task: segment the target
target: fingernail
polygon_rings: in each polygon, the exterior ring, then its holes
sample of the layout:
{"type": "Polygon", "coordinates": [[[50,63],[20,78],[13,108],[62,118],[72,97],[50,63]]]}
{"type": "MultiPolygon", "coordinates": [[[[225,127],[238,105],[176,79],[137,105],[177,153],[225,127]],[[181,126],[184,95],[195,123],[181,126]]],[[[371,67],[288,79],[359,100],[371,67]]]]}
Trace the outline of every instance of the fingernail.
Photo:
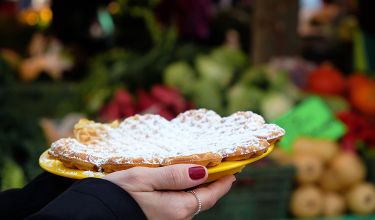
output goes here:
{"type": "Polygon", "coordinates": [[[194,167],[190,167],[189,170],[189,175],[191,179],[195,180],[200,179],[204,177],[206,173],[206,169],[205,171],[204,167],[200,166],[196,166],[194,167]]]}
{"type": "Polygon", "coordinates": [[[233,178],[232,182],[235,182],[236,181],[236,177],[234,175],[233,178]]]}

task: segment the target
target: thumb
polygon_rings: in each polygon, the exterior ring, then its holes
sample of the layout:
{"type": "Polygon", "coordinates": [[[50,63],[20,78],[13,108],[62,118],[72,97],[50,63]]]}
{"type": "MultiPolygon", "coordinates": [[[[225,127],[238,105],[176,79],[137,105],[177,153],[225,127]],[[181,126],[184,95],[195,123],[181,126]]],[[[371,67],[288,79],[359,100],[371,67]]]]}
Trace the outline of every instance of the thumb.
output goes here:
{"type": "Polygon", "coordinates": [[[180,190],[194,187],[205,182],[207,178],[207,171],[206,167],[198,165],[190,164],[177,164],[168,166],[156,168],[150,168],[140,167],[132,168],[128,170],[122,171],[124,175],[123,179],[127,186],[128,190],[135,192],[136,191],[140,192],[160,190],[180,190]]]}

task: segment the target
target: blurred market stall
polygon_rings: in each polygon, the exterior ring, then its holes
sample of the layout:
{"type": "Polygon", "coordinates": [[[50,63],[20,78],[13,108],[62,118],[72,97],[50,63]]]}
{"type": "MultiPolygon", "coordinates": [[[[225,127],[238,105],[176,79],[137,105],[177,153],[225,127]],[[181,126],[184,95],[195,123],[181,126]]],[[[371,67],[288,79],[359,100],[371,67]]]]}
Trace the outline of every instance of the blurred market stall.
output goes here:
{"type": "Polygon", "coordinates": [[[38,164],[39,155],[55,140],[72,135],[73,126],[83,116],[105,123],[137,114],[153,113],[171,119],[187,109],[198,108],[212,109],[224,116],[237,111],[253,111],[285,129],[287,134],[269,157],[249,167],[239,174],[234,189],[211,210],[199,215],[197,219],[278,219],[338,216],[343,219],[375,218],[375,45],[374,15],[369,0],[283,0],[90,0],[0,0],[0,190],[22,186],[42,171],[38,164]]]}

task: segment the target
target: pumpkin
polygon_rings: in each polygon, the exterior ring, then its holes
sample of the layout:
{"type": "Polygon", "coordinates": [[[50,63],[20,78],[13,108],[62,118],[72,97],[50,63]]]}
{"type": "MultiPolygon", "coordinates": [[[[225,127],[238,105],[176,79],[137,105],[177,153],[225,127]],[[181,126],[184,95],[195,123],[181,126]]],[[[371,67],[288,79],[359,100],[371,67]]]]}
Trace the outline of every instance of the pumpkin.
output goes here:
{"type": "Polygon", "coordinates": [[[311,92],[316,93],[323,95],[340,95],[344,92],[345,88],[345,80],[342,73],[332,66],[333,65],[327,64],[322,64],[316,69],[311,72],[308,78],[307,85],[307,90],[311,92]]]}
{"type": "Polygon", "coordinates": [[[310,185],[305,185],[295,190],[293,194],[292,194],[290,206],[291,212],[294,216],[303,218],[304,217],[315,217],[319,216],[322,212],[323,206],[323,197],[322,193],[317,187],[310,185]]]}
{"type": "Polygon", "coordinates": [[[364,215],[373,213],[375,210],[375,188],[373,184],[367,183],[363,183],[355,186],[347,193],[347,203],[350,210],[355,213],[364,215]]]}
{"type": "Polygon", "coordinates": [[[331,217],[338,216],[342,215],[345,211],[346,207],[346,203],[345,198],[341,195],[337,193],[331,192],[326,192],[323,199],[323,215],[326,216],[331,217]]]}

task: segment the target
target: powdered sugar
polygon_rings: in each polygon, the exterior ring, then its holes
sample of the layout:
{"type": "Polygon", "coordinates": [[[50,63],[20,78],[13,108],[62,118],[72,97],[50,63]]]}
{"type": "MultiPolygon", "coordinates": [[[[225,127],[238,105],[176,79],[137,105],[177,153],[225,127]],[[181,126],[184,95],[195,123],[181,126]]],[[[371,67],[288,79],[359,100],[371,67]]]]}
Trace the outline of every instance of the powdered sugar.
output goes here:
{"type": "MultiPolygon", "coordinates": [[[[55,155],[58,152],[69,154],[69,152],[89,154],[88,160],[99,167],[110,159],[117,158],[122,161],[127,158],[130,161],[135,158],[143,158],[144,162],[150,164],[159,163],[166,158],[185,155],[185,156],[210,152],[216,153],[224,156],[232,153],[240,146],[251,146],[254,148],[243,148],[244,152],[252,149],[261,150],[268,146],[266,140],[281,137],[285,132],[282,128],[272,124],[266,124],[261,116],[251,112],[238,112],[227,117],[221,117],[213,111],[202,109],[192,110],[183,113],[171,121],[169,121],[157,115],[137,115],[126,119],[120,123],[118,127],[113,127],[109,125],[92,122],[87,124],[88,128],[97,128],[99,125],[102,129],[98,139],[92,143],[84,144],[77,139],[69,138],[60,139],[52,144],[50,152],[55,155]],[[64,148],[64,151],[54,151],[55,148],[64,148]]],[[[64,155],[69,158],[72,155],[64,155]]]]}

